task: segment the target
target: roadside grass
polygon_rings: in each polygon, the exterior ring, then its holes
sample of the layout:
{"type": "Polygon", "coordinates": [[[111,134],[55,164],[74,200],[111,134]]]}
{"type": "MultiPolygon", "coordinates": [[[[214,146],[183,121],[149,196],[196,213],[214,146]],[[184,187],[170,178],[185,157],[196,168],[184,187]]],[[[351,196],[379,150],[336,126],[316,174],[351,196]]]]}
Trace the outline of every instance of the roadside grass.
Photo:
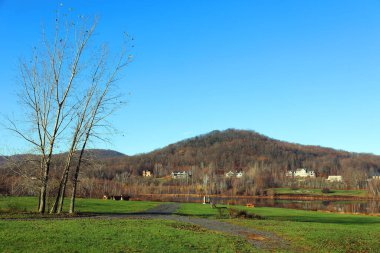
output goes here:
{"type": "MultiPolygon", "coordinates": [[[[93,214],[122,214],[134,212],[140,212],[154,207],[162,203],[159,202],[143,201],[117,201],[97,199],[82,199],[78,198],[76,202],[76,210],[78,213],[93,214]]],[[[0,197],[0,217],[13,217],[27,216],[34,215],[37,210],[36,205],[37,207],[38,199],[35,197],[0,197]]],[[[64,207],[64,211],[67,212],[69,208],[69,205],[66,200],[66,204],[64,207]]]]}
{"type": "Polygon", "coordinates": [[[275,194],[289,194],[287,195],[300,194],[316,195],[321,196],[345,196],[362,197],[366,197],[367,195],[367,191],[365,190],[346,190],[330,189],[331,193],[322,193],[322,189],[311,189],[301,188],[297,189],[285,188],[272,188],[268,190],[272,190],[275,194]]]}
{"type": "MultiPolygon", "coordinates": [[[[298,210],[279,208],[261,207],[249,208],[242,206],[230,206],[230,207],[247,211],[247,212],[259,215],[264,218],[263,220],[247,219],[224,219],[224,221],[243,226],[274,233],[290,242],[289,252],[380,252],[380,217],[360,215],[340,214],[298,210]]],[[[217,218],[217,212],[208,205],[194,204],[182,204],[181,208],[178,210],[178,214],[184,215],[205,216],[211,218],[217,218]]]]}
{"type": "Polygon", "coordinates": [[[207,230],[197,226],[179,222],[165,220],[123,219],[106,219],[84,218],[83,219],[59,220],[45,220],[41,219],[24,221],[20,220],[0,220],[0,251],[3,252],[259,252],[249,244],[240,238],[232,236],[227,236],[223,234],[207,230]]]}

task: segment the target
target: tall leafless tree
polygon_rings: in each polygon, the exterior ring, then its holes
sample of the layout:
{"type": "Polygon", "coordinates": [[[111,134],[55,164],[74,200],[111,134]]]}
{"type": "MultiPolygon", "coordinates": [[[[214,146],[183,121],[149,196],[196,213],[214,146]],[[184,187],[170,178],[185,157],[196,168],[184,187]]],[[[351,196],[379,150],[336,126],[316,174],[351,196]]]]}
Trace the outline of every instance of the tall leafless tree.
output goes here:
{"type": "Polygon", "coordinates": [[[78,174],[85,147],[95,125],[102,121],[106,116],[114,111],[106,106],[114,108],[112,103],[116,103],[115,97],[109,97],[110,91],[119,73],[129,60],[124,49],[118,61],[114,66],[109,62],[107,46],[103,45],[98,51],[94,45],[90,45],[90,41],[93,36],[97,23],[97,18],[91,21],[81,16],[74,21],[65,16],[57,15],[55,22],[55,34],[50,37],[43,32],[43,42],[40,49],[35,48],[32,59],[28,61],[20,61],[21,90],[20,95],[23,107],[28,115],[25,122],[21,123],[14,120],[9,120],[9,129],[14,132],[34,147],[35,152],[40,158],[39,172],[40,188],[38,211],[43,214],[46,209],[47,191],[49,179],[49,174],[55,153],[62,151],[64,146],[68,144],[66,161],[62,171],[62,175],[55,202],[51,211],[55,212],[62,210],[63,201],[70,167],[72,163],[74,154],[80,145],[81,149],[76,168],[75,174],[78,174]],[[107,110],[107,115],[101,115],[107,110]]]}

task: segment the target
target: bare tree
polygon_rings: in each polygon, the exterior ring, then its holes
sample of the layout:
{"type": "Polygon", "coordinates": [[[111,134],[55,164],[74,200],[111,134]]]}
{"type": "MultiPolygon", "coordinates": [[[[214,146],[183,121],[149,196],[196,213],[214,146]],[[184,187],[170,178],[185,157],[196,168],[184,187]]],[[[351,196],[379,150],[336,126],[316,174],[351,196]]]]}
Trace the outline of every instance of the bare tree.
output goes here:
{"type": "MultiPolygon", "coordinates": [[[[102,78],[102,76],[96,77],[93,79],[98,80],[99,84],[104,83],[101,85],[96,85],[97,91],[94,98],[91,100],[94,101],[92,106],[91,111],[84,126],[84,135],[82,145],[74,174],[72,181],[73,183],[71,199],[69,212],[74,214],[75,210],[75,199],[76,193],[79,174],[84,153],[90,137],[96,135],[95,128],[104,126],[102,122],[104,122],[108,116],[112,114],[119,106],[119,96],[115,96],[112,91],[114,84],[117,79],[119,73],[123,68],[127,66],[128,62],[130,61],[130,57],[126,53],[126,49],[124,48],[121,53],[115,66],[110,71],[105,79],[102,78]]],[[[99,68],[104,67],[106,62],[100,61],[99,68]]]]}
{"type": "Polygon", "coordinates": [[[75,114],[77,117],[75,126],[73,129],[71,144],[69,151],[68,151],[66,160],[61,179],[55,201],[51,210],[51,213],[59,213],[62,211],[67,182],[70,168],[72,164],[72,160],[79,143],[84,133],[84,123],[87,117],[88,113],[88,109],[94,94],[96,86],[92,84],[87,93],[82,107],[80,105],[75,114]]]}
{"type": "Polygon", "coordinates": [[[93,35],[97,24],[96,18],[91,22],[81,16],[74,22],[65,16],[61,18],[58,14],[55,24],[55,32],[51,39],[43,32],[43,41],[41,50],[36,47],[31,61],[20,61],[20,73],[22,86],[20,94],[23,107],[28,115],[26,121],[21,124],[14,120],[9,120],[9,129],[33,146],[40,159],[39,166],[40,191],[38,209],[40,213],[44,213],[46,209],[47,191],[51,166],[55,153],[63,151],[63,147],[69,143],[66,161],[64,166],[55,202],[51,211],[55,212],[62,210],[63,201],[70,167],[77,148],[81,145],[81,150],[76,171],[79,171],[83,153],[94,126],[107,116],[99,117],[106,109],[110,102],[114,102],[113,97],[108,97],[109,91],[121,69],[125,66],[126,50],[122,52],[120,59],[113,69],[107,60],[108,50],[104,45],[98,52],[94,46],[90,46],[89,42],[93,35]]]}

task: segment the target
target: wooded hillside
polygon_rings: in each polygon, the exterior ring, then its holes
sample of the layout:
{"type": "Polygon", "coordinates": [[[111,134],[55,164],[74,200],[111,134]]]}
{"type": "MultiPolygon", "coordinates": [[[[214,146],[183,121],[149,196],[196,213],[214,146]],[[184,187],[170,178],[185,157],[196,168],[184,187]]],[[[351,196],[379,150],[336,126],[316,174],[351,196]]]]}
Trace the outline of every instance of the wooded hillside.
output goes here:
{"type": "MultiPolygon", "coordinates": [[[[81,173],[79,195],[85,197],[100,197],[104,194],[117,194],[166,193],[228,194],[248,195],[265,194],[265,189],[276,187],[296,187],[319,188],[330,187],[338,189],[368,189],[368,177],[380,173],[380,156],[369,154],[354,153],[315,146],[308,146],[279,141],[251,131],[229,129],[225,131],[214,131],[207,134],[184,140],[149,153],[132,156],[127,156],[118,152],[109,150],[87,150],[85,158],[85,165],[81,173]],[[296,180],[286,176],[286,171],[304,168],[315,171],[316,177],[303,180],[296,180]],[[171,179],[170,174],[174,171],[186,171],[191,172],[191,178],[186,180],[171,179]],[[243,178],[226,178],[225,173],[229,171],[243,171],[243,178]],[[330,183],[325,180],[330,175],[341,175],[344,182],[330,183]],[[150,177],[141,177],[144,171],[148,170],[154,175],[150,177]]],[[[22,157],[32,159],[29,155],[12,157],[13,163],[2,169],[0,181],[0,189],[3,194],[18,195],[33,195],[37,186],[35,180],[39,175],[28,173],[33,163],[17,162],[22,157]]],[[[52,185],[50,189],[53,193],[60,176],[55,169],[62,166],[64,155],[61,159],[57,158],[52,170],[52,185]]]]}
{"type": "Polygon", "coordinates": [[[229,129],[224,131],[214,131],[207,134],[184,140],[161,149],[145,154],[127,157],[117,157],[108,159],[104,159],[105,165],[104,169],[110,172],[119,173],[123,171],[129,171],[133,174],[137,175],[141,175],[142,170],[150,170],[160,177],[168,174],[174,170],[206,169],[211,169],[221,173],[231,170],[235,171],[244,171],[256,164],[265,164],[279,171],[293,170],[299,168],[306,168],[315,170],[318,176],[323,176],[340,174],[350,171],[354,171],[363,172],[371,174],[380,169],[380,156],[368,154],[353,153],[316,146],[308,146],[290,143],[273,139],[252,131],[229,129]]]}

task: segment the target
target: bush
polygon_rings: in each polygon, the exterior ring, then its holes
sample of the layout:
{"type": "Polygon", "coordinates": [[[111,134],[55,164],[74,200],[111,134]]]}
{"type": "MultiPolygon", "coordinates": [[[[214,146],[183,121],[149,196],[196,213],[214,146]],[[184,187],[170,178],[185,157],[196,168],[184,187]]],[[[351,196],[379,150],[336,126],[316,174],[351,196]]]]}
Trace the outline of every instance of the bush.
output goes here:
{"type": "Polygon", "coordinates": [[[257,219],[263,219],[263,217],[259,215],[251,213],[246,212],[248,211],[231,208],[229,208],[228,210],[230,218],[240,218],[257,219]]]}
{"type": "Polygon", "coordinates": [[[330,189],[328,188],[324,188],[320,191],[322,191],[322,193],[326,194],[331,193],[330,189]]]}
{"type": "Polygon", "coordinates": [[[293,190],[297,190],[300,188],[296,187],[298,186],[294,184],[290,186],[292,187],[289,189],[293,190]]]}

